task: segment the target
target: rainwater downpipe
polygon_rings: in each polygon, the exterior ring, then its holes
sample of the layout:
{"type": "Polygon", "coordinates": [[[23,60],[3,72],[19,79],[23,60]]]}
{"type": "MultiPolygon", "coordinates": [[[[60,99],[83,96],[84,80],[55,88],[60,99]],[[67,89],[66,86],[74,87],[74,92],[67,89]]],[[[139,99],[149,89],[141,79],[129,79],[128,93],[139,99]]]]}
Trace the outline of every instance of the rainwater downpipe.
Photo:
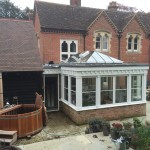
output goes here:
{"type": "Polygon", "coordinates": [[[84,48],[84,52],[86,50],[85,47],[85,43],[86,33],[83,33],[83,38],[84,42],[83,40],[84,44],[83,42],[84,46],[83,44],[84,48]]]}
{"type": "Polygon", "coordinates": [[[122,32],[123,31],[118,31],[118,35],[117,33],[118,39],[118,58],[120,61],[121,57],[121,51],[120,47],[121,43],[120,40],[121,42],[122,32]]]}
{"type": "Polygon", "coordinates": [[[149,61],[148,59],[149,63],[149,68],[150,66],[150,33],[148,34],[149,44],[149,61]]]}

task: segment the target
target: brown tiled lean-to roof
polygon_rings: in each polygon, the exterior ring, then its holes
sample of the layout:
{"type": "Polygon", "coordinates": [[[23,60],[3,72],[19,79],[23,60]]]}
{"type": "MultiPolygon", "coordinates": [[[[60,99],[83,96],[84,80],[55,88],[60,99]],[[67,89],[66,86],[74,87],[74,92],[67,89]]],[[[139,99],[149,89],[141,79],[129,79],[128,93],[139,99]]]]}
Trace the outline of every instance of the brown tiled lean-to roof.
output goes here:
{"type": "Polygon", "coordinates": [[[33,23],[29,21],[16,20],[10,19],[0,19],[0,72],[17,71],[41,71],[42,69],[42,65],[39,52],[37,45],[37,41],[36,36],[34,30],[33,23]]]}

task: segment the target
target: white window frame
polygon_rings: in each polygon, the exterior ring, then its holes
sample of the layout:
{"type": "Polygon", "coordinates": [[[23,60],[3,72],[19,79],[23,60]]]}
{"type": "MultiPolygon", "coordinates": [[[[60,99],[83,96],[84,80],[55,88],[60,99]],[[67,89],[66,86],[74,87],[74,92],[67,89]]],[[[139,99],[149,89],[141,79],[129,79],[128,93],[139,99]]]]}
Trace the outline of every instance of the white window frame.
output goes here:
{"type": "Polygon", "coordinates": [[[96,49],[98,51],[102,52],[106,52],[110,51],[111,43],[110,45],[111,38],[111,34],[109,32],[101,31],[96,31],[94,34],[94,41],[95,45],[94,43],[94,49],[96,49]],[[96,39],[97,36],[100,36],[100,48],[96,48],[96,44],[97,40],[96,39]],[[104,36],[108,37],[107,38],[107,49],[104,49],[104,36]]]}
{"type": "Polygon", "coordinates": [[[62,55],[68,55],[68,59],[71,55],[74,55],[78,53],[78,40],[65,39],[61,39],[60,42],[60,61],[64,61],[62,59],[62,55]],[[62,52],[62,44],[65,40],[68,45],[68,52],[62,52]],[[70,48],[72,41],[76,44],[76,52],[72,52],[71,53],[70,48]]]}
{"type": "Polygon", "coordinates": [[[135,52],[140,53],[141,51],[142,46],[141,43],[142,39],[142,35],[138,33],[128,33],[126,37],[127,39],[127,47],[126,45],[127,52],[135,52]],[[132,38],[131,45],[131,49],[128,49],[128,41],[131,36],[132,38]],[[135,45],[134,41],[136,37],[138,38],[137,45],[137,49],[134,49],[134,43],[135,45]]]}

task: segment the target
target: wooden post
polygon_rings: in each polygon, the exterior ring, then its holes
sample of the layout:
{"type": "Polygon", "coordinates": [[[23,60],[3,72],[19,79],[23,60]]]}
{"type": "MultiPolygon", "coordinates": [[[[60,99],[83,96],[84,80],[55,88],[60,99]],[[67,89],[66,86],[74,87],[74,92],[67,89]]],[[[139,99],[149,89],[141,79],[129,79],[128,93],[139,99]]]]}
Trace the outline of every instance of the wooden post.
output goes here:
{"type": "Polygon", "coordinates": [[[0,108],[3,108],[3,86],[2,77],[2,73],[0,73],[0,108]]]}

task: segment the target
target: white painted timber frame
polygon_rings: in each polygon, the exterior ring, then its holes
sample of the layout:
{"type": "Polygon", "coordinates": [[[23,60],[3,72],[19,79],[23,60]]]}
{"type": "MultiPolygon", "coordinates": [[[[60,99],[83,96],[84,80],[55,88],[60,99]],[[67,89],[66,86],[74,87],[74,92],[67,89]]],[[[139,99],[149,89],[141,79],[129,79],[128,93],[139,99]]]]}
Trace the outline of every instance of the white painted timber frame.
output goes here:
{"type": "MultiPolygon", "coordinates": [[[[149,66],[120,66],[122,67],[115,66],[117,67],[62,67],[61,70],[61,75],[64,76],[68,76],[68,81],[69,79],[69,78],[74,77],[76,78],[76,106],[70,103],[70,101],[66,101],[63,94],[64,92],[64,88],[63,83],[61,87],[62,92],[62,96],[61,101],[77,111],[89,110],[93,109],[108,108],[112,107],[125,106],[138,104],[142,104],[146,103],[146,79],[149,66]],[[87,77],[95,77],[96,79],[96,105],[94,106],[82,107],[82,78],[86,78],[87,77]],[[100,105],[100,93],[101,89],[100,85],[101,77],[105,77],[106,76],[113,77],[113,100],[113,104],[100,105]],[[127,76],[127,102],[121,103],[115,103],[115,85],[116,77],[119,76],[127,76]],[[141,75],[142,77],[142,100],[140,101],[131,101],[131,76],[133,76],[134,75],[141,75]]],[[[62,79],[63,81],[63,76],[62,79]]]]}

